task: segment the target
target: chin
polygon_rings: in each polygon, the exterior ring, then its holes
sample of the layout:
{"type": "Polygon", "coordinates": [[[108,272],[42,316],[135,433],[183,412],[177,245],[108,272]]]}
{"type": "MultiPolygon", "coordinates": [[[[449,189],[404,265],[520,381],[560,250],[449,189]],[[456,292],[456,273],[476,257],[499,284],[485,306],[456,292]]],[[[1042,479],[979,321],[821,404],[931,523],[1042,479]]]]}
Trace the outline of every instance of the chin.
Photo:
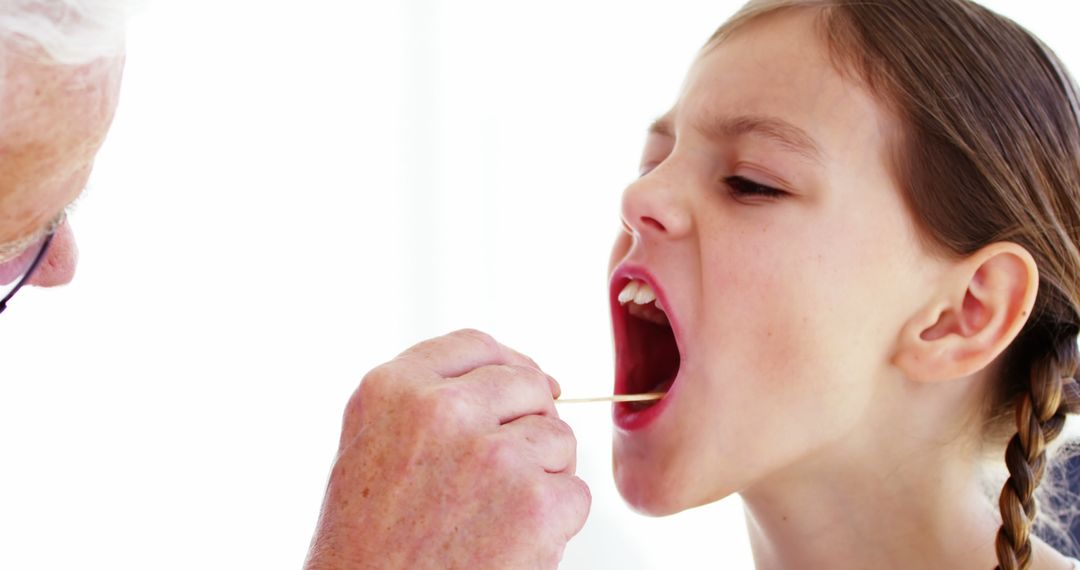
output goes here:
{"type": "Polygon", "coordinates": [[[613,458],[613,474],[617,488],[621,496],[634,511],[647,516],[658,517],[674,514],[697,505],[687,500],[686,486],[670,471],[656,469],[656,465],[643,465],[636,461],[621,458],[616,448],[613,458]]]}
{"type": "Polygon", "coordinates": [[[616,485],[621,496],[631,509],[640,514],[652,517],[661,517],[677,513],[687,508],[679,506],[677,501],[667,494],[657,491],[649,486],[640,484],[632,478],[616,476],[616,485]]]}
{"type": "MultiPolygon", "coordinates": [[[[672,461],[649,461],[626,453],[626,448],[616,439],[613,451],[613,474],[617,488],[622,498],[635,512],[652,517],[661,517],[675,514],[688,509],[719,501],[737,492],[742,482],[730,481],[708,481],[715,484],[703,489],[700,485],[706,480],[694,475],[694,468],[684,469],[671,468],[672,461]]],[[[724,479],[723,474],[717,474],[718,479],[724,479]]]]}

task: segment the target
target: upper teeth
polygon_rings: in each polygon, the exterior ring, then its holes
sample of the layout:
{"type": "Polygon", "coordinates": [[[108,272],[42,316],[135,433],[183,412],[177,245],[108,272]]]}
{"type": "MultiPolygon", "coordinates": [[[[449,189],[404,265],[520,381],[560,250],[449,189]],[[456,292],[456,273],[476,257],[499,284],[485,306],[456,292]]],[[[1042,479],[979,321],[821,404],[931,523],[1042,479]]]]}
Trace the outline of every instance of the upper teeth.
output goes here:
{"type": "Polygon", "coordinates": [[[620,304],[624,305],[632,301],[636,304],[641,305],[645,305],[656,301],[656,306],[662,310],[655,292],[649,284],[636,280],[630,280],[618,295],[618,300],[620,304]]]}

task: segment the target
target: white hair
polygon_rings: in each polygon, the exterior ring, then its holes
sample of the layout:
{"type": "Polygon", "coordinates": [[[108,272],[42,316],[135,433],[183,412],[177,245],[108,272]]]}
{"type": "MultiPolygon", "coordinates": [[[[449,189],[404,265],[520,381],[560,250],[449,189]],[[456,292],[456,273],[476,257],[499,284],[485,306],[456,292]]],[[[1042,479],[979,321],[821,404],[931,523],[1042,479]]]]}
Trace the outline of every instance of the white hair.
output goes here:
{"type": "Polygon", "coordinates": [[[101,58],[114,57],[123,54],[127,16],[131,5],[130,0],[0,0],[0,42],[43,54],[46,60],[63,65],[78,65],[90,63],[101,58]]]}

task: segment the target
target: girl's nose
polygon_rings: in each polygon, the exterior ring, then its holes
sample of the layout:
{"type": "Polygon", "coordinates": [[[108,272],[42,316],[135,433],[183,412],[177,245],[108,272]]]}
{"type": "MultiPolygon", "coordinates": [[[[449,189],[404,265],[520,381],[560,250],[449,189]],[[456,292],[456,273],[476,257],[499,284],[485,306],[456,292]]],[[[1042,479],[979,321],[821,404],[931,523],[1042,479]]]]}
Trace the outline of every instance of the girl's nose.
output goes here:
{"type": "Polygon", "coordinates": [[[623,192],[621,209],[623,220],[636,236],[673,239],[684,237],[692,230],[692,216],[684,195],[679,192],[677,183],[663,177],[663,173],[657,169],[634,182],[623,192]]]}
{"type": "Polygon", "coordinates": [[[43,287],[49,287],[63,285],[69,283],[74,276],[77,263],[78,252],[74,236],[69,224],[66,220],[56,231],[48,250],[44,258],[29,279],[27,285],[43,287]]]}

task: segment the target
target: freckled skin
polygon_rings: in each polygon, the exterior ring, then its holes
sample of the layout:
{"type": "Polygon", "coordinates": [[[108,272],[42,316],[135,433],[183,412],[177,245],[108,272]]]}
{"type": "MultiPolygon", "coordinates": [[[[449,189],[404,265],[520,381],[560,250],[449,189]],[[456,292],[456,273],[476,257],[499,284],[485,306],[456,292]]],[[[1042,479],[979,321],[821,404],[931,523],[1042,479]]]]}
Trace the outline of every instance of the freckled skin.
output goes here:
{"type": "MultiPolygon", "coordinates": [[[[669,514],[741,493],[758,569],[933,568],[992,568],[996,563],[992,543],[1001,519],[980,493],[975,472],[978,422],[971,422],[996,367],[974,368],[940,383],[916,382],[908,372],[949,364],[931,348],[918,349],[917,318],[938,300],[963,299],[967,281],[957,277],[966,260],[945,260],[923,247],[890,167],[890,143],[899,133],[899,122],[864,88],[837,71],[812,22],[812,12],[797,10],[768,16],[746,26],[695,60],[674,108],[666,116],[674,136],[650,134],[642,158],[643,176],[624,190],[620,213],[625,227],[612,248],[609,271],[626,262],[647,267],[667,294],[667,307],[681,324],[683,351],[679,381],[663,412],[644,428],[614,433],[613,468],[618,491],[635,510],[652,515],[669,514]],[[694,127],[715,116],[775,116],[806,131],[822,148],[820,165],[755,134],[708,138],[694,127]],[[779,198],[739,194],[725,179],[736,175],[786,192],[779,198]]],[[[1034,261],[1015,293],[1033,300],[1034,261]]],[[[1054,550],[1035,540],[1037,556],[1067,568],[1054,550]]],[[[1026,320],[1026,311],[1008,322],[1014,331],[1026,320]]],[[[995,351],[1012,340],[1003,333],[995,351]]]]}
{"type": "Polygon", "coordinates": [[[643,163],[660,163],[624,192],[622,216],[635,233],[619,235],[612,254],[612,266],[626,258],[648,265],[663,283],[685,331],[686,352],[678,396],[650,430],[615,436],[615,474],[621,492],[634,507],[653,514],[671,513],[729,495],[860,428],[860,418],[874,403],[875,378],[886,375],[891,336],[920,298],[915,293],[939,265],[925,263],[900,193],[886,167],[885,138],[893,127],[871,97],[841,80],[825,54],[805,47],[812,40],[805,29],[794,32],[797,41],[781,41],[757,30],[736,36],[702,56],[692,68],[673,115],[678,140],[653,135],[648,142],[643,163]],[[751,135],[719,143],[702,138],[691,126],[710,116],[741,113],[777,116],[808,131],[825,151],[823,168],[751,135]],[[721,179],[738,174],[768,185],[787,180],[792,194],[776,201],[735,199],[721,179]],[[657,219],[668,231],[643,221],[657,219]]]}
{"type": "MultiPolygon", "coordinates": [[[[558,419],[553,400],[558,386],[530,360],[477,331],[462,331],[422,343],[366,376],[347,409],[340,447],[306,565],[307,569],[408,568],[556,568],[568,540],[582,528],[591,503],[588,488],[575,474],[576,443],[569,427],[558,419]]],[[[5,89],[0,96],[0,243],[35,234],[81,192],[115,111],[123,61],[115,60],[70,69],[44,66],[9,50],[2,50],[5,89]]],[[[55,286],[71,280],[75,267],[75,243],[69,225],[58,229],[49,253],[30,283],[55,286]]]]}
{"type": "MultiPolygon", "coordinates": [[[[0,187],[0,243],[6,243],[38,232],[81,193],[91,172],[95,155],[103,143],[116,109],[123,66],[123,59],[104,59],[82,66],[58,66],[43,64],[34,57],[0,44],[1,72],[0,87],[0,187]]],[[[66,225],[56,234],[48,256],[31,281],[30,285],[49,286],[67,283],[73,276],[77,258],[74,235],[66,225]]]]}
{"type": "Polygon", "coordinates": [[[588,487],[574,475],[576,445],[570,428],[558,419],[552,400],[559,388],[529,360],[475,331],[462,331],[422,343],[367,375],[347,408],[340,447],[306,566],[308,570],[372,568],[492,568],[556,568],[568,540],[582,528],[590,506],[588,487]]]}

